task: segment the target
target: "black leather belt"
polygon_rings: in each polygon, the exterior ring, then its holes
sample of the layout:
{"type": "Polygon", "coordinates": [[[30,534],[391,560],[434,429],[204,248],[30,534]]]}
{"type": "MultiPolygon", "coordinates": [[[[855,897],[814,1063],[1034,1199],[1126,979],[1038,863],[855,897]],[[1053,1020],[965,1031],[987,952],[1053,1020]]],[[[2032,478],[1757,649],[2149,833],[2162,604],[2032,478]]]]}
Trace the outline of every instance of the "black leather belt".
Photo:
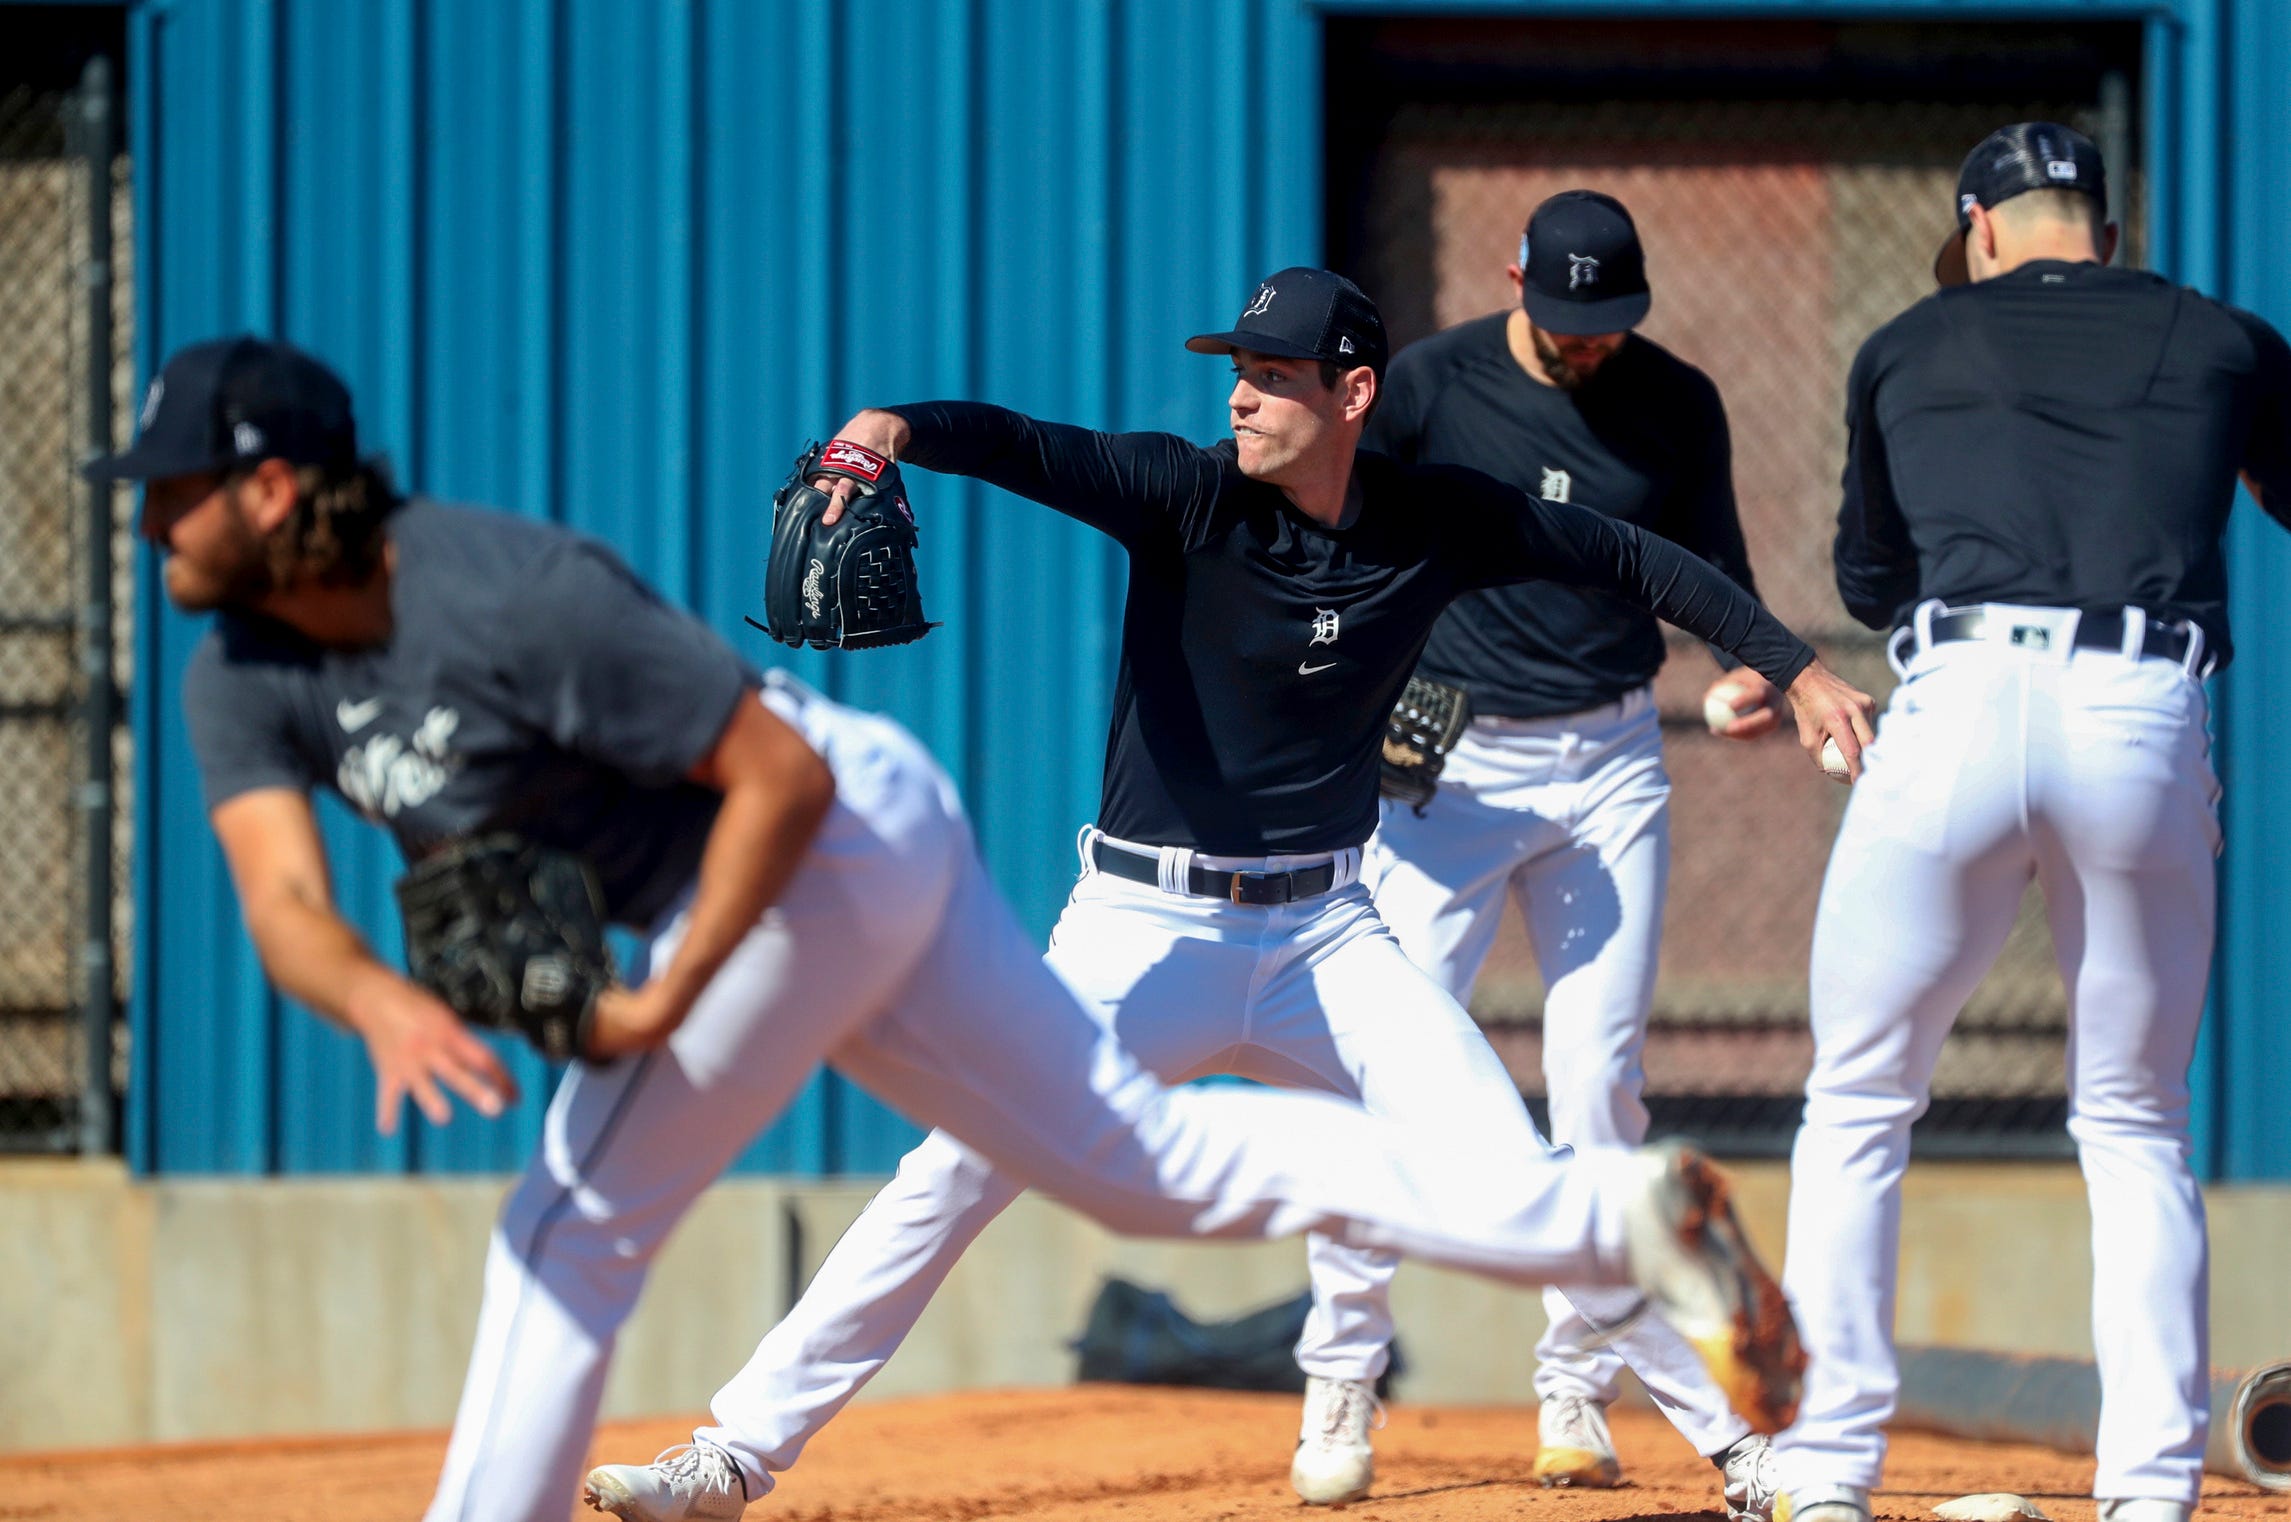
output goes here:
{"type": "MultiPolygon", "coordinates": [[[[2052,647],[2055,627],[2042,621],[2015,621],[2008,615],[1980,607],[1959,611],[1937,613],[1930,620],[1928,644],[1989,638],[1992,618],[2007,628],[2006,643],[2040,651],[2052,647]]],[[[2073,642],[2076,647],[2123,651],[2125,618],[2121,611],[2083,613],[2077,622],[2073,642]]],[[[2149,621],[2143,641],[2142,654],[2183,663],[2189,651],[2190,633],[2186,623],[2149,621]]]]}
{"type": "MultiPolygon", "coordinates": [[[[1195,865],[1188,869],[1186,892],[1243,905],[1279,905],[1313,897],[1332,891],[1338,879],[1334,861],[1287,871],[1263,872],[1214,870],[1195,865]]],[[[1099,870],[1130,881],[1160,886],[1159,860],[1117,847],[1102,839],[1092,843],[1092,859],[1099,870]]]]}

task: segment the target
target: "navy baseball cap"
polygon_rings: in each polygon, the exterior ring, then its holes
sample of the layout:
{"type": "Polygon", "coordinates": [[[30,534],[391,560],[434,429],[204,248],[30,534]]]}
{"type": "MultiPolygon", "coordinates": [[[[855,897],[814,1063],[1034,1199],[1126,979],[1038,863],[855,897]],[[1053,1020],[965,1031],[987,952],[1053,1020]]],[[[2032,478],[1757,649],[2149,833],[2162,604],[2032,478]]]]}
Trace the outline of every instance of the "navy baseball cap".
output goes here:
{"type": "Polygon", "coordinates": [[[193,344],[171,355],[145,393],[136,441],[126,452],[92,460],[82,472],[90,481],[147,480],[228,470],[275,457],[297,465],[345,465],[357,460],[357,439],[349,392],[338,376],[320,361],[289,345],[248,335],[193,344]]]}
{"type": "Polygon", "coordinates": [[[1365,365],[1381,377],[1388,357],[1388,340],[1378,308],[1355,284],[1330,270],[1291,266],[1262,280],[1231,331],[1191,336],[1184,346],[1195,353],[1226,354],[1241,350],[1288,358],[1324,360],[1349,369],[1365,365]]]}
{"type": "Polygon", "coordinates": [[[1941,246],[1934,260],[1935,279],[1942,286],[1965,284],[1970,278],[1965,249],[1972,206],[1992,208],[2015,196],[2032,190],[2072,190],[2091,196],[2105,210],[2107,196],[2104,163],[2099,150],[2086,136],[2067,126],[2049,122],[2023,122],[1996,130],[1975,147],[1963,163],[1957,186],[1957,227],[1941,246]]]}
{"type": "Polygon", "coordinates": [[[1533,324],[1549,333],[1585,337],[1627,331],[1644,320],[1652,304],[1642,247],[1632,217],[1618,200],[1598,192],[1579,188],[1558,193],[1534,208],[1523,235],[1518,259],[1523,273],[1522,303],[1533,324]]]}

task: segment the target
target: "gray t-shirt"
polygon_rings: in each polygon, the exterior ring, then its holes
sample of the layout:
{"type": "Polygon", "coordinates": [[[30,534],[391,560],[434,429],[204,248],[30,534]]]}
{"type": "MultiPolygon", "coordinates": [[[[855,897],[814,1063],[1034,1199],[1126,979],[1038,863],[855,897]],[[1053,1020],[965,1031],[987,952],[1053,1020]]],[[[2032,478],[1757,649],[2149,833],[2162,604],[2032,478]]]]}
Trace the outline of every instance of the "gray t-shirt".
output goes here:
{"type": "Polygon", "coordinates": [[[185,673],[184,704],[209,808],[252,789],[332,787],[369,819],[388,828],[409,860],[453,837],[502,829],[581,854],[597,869],[614,921],[646,926],[693,877],[720,797],[685,776],[712,748],[756,673],[698,620],[664,603],[602,543],[546,522],[412,499],[391,517],[393,634],[383,646],[356,650],[325,649],[275,621],[224,612],[197,648],[185,673]]]}

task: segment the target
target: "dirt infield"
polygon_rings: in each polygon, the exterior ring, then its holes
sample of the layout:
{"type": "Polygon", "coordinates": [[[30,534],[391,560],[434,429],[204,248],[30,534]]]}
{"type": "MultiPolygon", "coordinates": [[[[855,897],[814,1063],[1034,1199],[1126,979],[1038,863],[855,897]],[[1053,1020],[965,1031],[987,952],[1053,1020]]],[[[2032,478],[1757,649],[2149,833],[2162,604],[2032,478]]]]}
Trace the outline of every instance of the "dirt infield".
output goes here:
{"type": "MultiPolygon", "coordinates": [[[[1242,1522],[1310,1517],[1285,1483],[1297,1407],[1292,1398],[1085,1386],[1065,1390],[980,1393],[863,1405],[848,1411],[750,1516],[785,1522],[970,1522],[1008,1517],[1037,1522],[1242,1522]]],[[[444,1444],[442,1432],[380,1437],[152,1448],[0,1458],[0,1520],[144,1522],[410,1522],[421,1514],[444,1444]]],[[[1631,1483],[1610,1492],[1543,1492],[1528,1475],[1535,1437],[1532,1410],[1401,1406],[1378,1441],[1379,1481],[1370,1499],[1343,1510],[1344,1522],[1677,1522],[1718,1515],[1715,1472],[1651,1413],[1618,1411],[1614,1428],[1631,1483]]],[[[2007,1489],[2030,1495],[2056,1522],[2093,1522],[2089,1463],[2036,1449],[1898,1436],[1880,1518],[1923,1519],[1935,1503],[1968,1492],[2007,1489]]],[[[596,1458],[632,1462],[689,1435],[685,1422],[618,1423],[600,1432],[596,1458]]],[[[2291,1515],[2291,1498],[2215,1479],[2205,1486],[2206,1517],[2258,1518],[2291,1515]]]]}

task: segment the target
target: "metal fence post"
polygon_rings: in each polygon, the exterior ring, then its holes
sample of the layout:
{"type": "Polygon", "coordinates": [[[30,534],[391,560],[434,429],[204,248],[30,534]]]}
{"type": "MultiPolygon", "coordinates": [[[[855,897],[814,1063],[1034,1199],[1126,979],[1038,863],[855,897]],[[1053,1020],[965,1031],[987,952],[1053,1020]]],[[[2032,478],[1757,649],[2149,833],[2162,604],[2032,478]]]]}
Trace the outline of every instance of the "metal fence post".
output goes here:
{"type": "MultiPolygon", "coordinates": [[[[82,716],[86,774],[79,794],[84,854],[84,936],[80,960],[85,1063],[79,1115],[79,1150],[92,1156],[117,1150],[113,1058],[118,1003],[113,950],[114,731],[118,704],[113,654],[113,487],[106,481],[87,486],[87,583],[81,625],[82,716]]],[[[113,167],[118,139],[111,62],[99,55],[86,63],[73,110],[87,185],[88,251],[84,274],[88,339],[84,456],[91,459],[112,450],[113,167]]]]}

